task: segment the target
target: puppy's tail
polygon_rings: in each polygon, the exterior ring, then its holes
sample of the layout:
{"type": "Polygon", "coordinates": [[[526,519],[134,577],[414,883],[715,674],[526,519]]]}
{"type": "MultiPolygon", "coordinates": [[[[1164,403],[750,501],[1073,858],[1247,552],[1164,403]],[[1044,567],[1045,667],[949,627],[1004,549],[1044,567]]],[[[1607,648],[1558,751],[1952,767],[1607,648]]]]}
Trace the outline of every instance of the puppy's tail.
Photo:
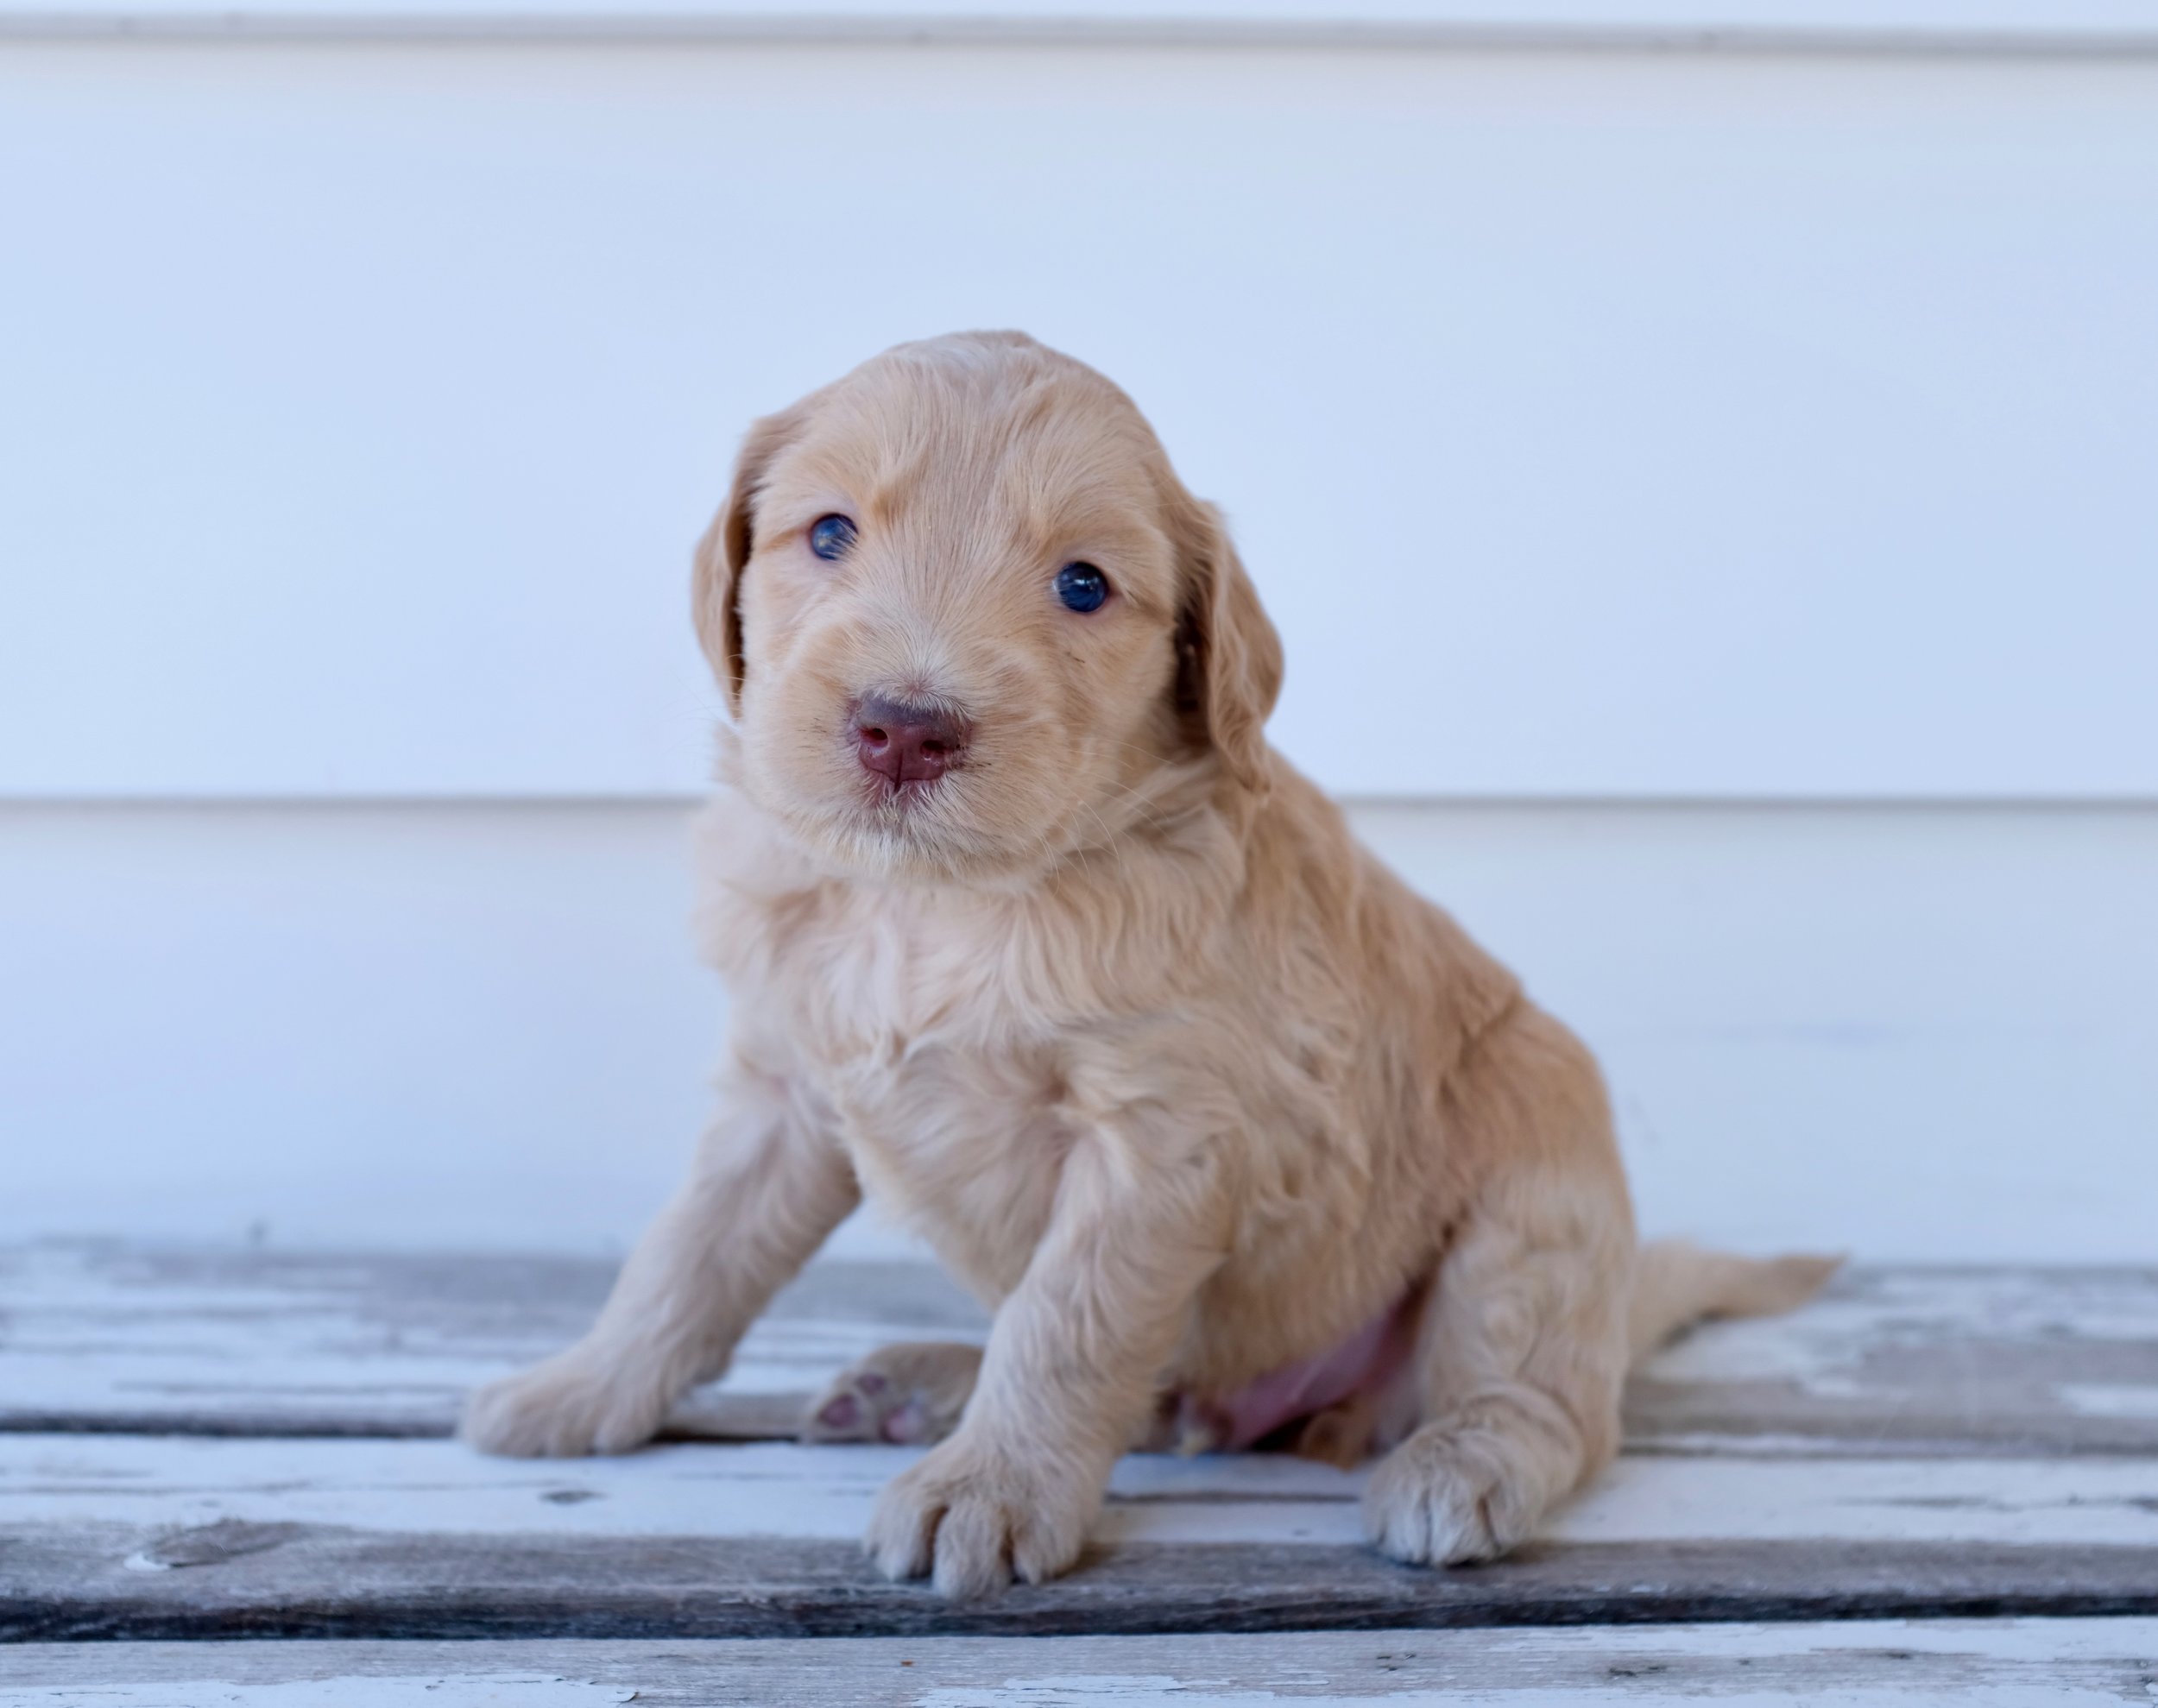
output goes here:
{"type": "Polygon", "coordinates": [[[1842,1257],[1795,1255],[1758,1260],[1703,1250],[1682,1240],[1664,1240],[1644,1245],[1637,1255],[1629,1324],[1631,1361],[1637,1363],[1682,1329],[1707,1318],[1769,1315],[1792,1310],[1814,1296],[1841,1265],[1842,1257]]]}

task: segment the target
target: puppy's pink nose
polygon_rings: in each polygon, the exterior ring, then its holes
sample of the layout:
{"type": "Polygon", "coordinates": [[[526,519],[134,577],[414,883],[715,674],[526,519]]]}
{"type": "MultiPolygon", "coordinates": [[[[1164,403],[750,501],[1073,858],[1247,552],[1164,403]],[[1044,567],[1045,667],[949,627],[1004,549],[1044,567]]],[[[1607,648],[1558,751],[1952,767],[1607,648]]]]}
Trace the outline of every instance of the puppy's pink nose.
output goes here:
{"type": "Polygon", "coordinates": [[[933,781],[961,761],[967,747],[971,730],[966,720],[944,709],[873,696],[863,699],[855,709],[854,728],[861,764],[886,780],[895,792],[905,783],[933,781]]]}

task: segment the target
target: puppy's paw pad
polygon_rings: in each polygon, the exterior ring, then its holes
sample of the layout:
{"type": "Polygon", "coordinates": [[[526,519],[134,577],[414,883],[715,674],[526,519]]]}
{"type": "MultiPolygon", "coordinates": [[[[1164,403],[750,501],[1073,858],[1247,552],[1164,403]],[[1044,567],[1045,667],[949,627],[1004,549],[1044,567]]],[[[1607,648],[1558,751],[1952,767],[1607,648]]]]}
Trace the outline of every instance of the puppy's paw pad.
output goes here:
{"type": "Polygon", "coordinates": [[[972,1389],[980,1358],[979,1348],[955,1344],[900,1345],[881,1349],[842,1371],[810,1405],[798,1435],[805,1442],[883,1442],[899,1445],[931,1445],[949,1435],[956,1424],[972,1389]]]}
{"type": "Polygon", "coordinates": [[[918,1424],[918,1411],[909,1420],[902,1420],[903,1396],[895,1396],[882,1379],[869,1380],[859,1368],[842,1372],[809,1407],[799,1432],[799,1440],[811,1443],[905,1441],[913,1438],[904,1433],[910,1421],[918,1424]]]}

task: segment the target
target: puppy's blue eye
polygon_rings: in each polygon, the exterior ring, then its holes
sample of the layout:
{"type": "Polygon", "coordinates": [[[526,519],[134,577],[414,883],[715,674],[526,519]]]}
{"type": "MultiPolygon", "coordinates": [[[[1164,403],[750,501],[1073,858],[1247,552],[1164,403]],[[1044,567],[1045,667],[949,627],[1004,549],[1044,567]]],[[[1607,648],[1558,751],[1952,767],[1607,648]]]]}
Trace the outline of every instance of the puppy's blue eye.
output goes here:
{"type": "Polygon", "coordinates": [[[1066,564],[1057,574],[1053,585],[1061,602],[1070,609],[1082,613],[1095,611],[1104,602],[1110,590],[1106,577],[1099,569],[1089,564],[1081,562],[1066,564]]]}
{"type": "Polygon", "coordinates": [[[808,536],[810,546],[816,556],[826,560],[836,560],[843,556],[857,539],[857,531],[852,520],[841,514],[830,514],[817,519],[811,526],[808,536]]]}

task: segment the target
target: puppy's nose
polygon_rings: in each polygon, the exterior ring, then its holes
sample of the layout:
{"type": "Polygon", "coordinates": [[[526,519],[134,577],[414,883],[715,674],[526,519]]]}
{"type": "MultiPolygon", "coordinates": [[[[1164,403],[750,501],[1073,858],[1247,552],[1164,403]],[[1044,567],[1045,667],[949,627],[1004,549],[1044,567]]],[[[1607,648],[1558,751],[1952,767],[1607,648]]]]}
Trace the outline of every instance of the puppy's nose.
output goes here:
{"type": "Polygon", "coordinates": [[[853,716],[860,761],[868,771],[885,778],[895,792],[904,783],[935,780],[962,759],[968,745],[971,728],[965,719],[943,708],[872,696],[861,701],[853,716]]]}

